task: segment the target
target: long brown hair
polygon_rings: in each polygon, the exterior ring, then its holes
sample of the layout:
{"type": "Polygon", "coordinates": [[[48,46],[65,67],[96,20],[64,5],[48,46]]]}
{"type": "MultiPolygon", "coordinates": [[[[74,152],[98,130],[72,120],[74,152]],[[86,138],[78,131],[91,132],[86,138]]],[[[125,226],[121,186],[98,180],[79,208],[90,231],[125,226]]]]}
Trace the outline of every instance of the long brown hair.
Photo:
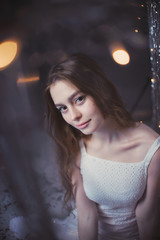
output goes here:
{"type": "Polygon", "coordinates": [[[52,137],[57,143],[59,147],[61,155],[58,162],[60,167],[60,171],[62,179],[62,182],[66,190],[65,200],[66,204],[71,198],[73,196],[72,191],[73,186],[71,182],[71,177],[73,169],[76,163],[75,162],[76,156],[79,150],[79,140],[83,137],[82,133],[65,122],[60,112],[56,108],[50,94],[50,86],[57,81],[62,80],[68,80],[78,88],[83,93],[92,97],[104,116],[105,117],[109,116],[114,121],[118,129],[126,128],[134,126],[135,123],[130,114],[125,108],[122,100],[114,85],[108,79],[104,72],[101,68],[94,60],[87,56],[82,54],[74,54],[66,59],[65,61],[59,63],[51,68],[47,85],[45,90],[45,94],[47,107],[47,111],[46,118],[48,131],[52,137]]]}

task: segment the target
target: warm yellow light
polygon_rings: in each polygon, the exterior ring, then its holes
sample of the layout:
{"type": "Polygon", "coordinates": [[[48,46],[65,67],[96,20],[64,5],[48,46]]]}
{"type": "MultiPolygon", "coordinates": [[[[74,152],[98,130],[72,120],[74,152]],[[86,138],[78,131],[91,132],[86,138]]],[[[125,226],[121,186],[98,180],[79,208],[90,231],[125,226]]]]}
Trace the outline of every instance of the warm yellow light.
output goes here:
{"type": "Polygon", "coordinates": [[[8,65],[12,63],[16,56],[18,47],[17,44],[17,42],[13,41],[6,41],[0,44],[0,70],[2,70],[8,66],[8,65]]]}
{"type": "Polygon", "coordinates": [[[21,83],[34,82],[39,80],[39,76],[33,76],[29,77],[19,77],[17,81],[17,83],[21,83]]]}
{"type": "Polygon", "coordinates": [[[139,30],[137,29],[135,29],[135,32],[139,32],[139,30]]]}
{"type": "Polygon", "coordinates": [[[142,19],[140,18],[142,17],[137,17],[138,20],[142,19]]]}
{"type": "Polygon", "coordinates": [[[115,62],[119,63],[117,64],[125,65],[129,63],[130,61],[130,57],[127,51],[123,49],[118,49],[112,52],[112,56],[115,62]]]}
{"type": "Polygon", "coordinates": [[[152,78],[151,81],[153,83],[157,82],[156,81],[156,79],[152,78]]]}

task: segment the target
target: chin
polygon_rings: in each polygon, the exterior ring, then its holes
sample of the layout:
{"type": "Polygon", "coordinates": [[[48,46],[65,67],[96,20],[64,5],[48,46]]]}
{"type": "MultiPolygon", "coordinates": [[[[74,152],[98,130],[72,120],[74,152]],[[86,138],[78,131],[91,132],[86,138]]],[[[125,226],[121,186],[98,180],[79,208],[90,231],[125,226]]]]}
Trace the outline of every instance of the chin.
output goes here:
{"type": "Polygon", "coordinates": [[[88,136],[92,134],[93,133],[89,133],[81,132],[86,136],[88,136]]]}
{"type": "Polygon", "coordinates": [[[86,128],[86,129],[79,130],[85,135],[90,135],[95,131],[90,130],[86,128]]]}

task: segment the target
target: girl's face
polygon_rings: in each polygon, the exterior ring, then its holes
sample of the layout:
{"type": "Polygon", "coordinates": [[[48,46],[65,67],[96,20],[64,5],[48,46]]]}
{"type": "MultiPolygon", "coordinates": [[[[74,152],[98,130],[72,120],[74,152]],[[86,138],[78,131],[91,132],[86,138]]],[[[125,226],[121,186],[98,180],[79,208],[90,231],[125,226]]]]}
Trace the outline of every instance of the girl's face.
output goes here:
{"type": "Polygon", "coordinates": [[[69,81],[65,80],[59,80],[50,85],[50,93],[55,105],[57,109],[61,112],[62,116],[66,122],[86,135],[92,134],[98,131],[102,130],[105,121],[103,116],[101,112],[95,103],[95,102],[91,96],[86,95],[82,92],[74,85],[69,81]]]}

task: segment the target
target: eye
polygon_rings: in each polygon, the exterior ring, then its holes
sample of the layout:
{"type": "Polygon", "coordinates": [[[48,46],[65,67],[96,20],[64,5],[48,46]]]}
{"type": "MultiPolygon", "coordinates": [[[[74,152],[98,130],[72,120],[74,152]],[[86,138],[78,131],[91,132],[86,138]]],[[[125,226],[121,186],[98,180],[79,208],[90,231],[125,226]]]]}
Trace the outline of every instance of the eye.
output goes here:
{"type": "Polygon", "coordinates": [[[80,104],[84,102],[85,98],[85,96],[80,96],[76,98],[75,103],[80,104]]]}
{"type": "Polygon", "coordinates": [[[63,107],[56,108],[62,113],[66,113],[67,111],[67,107],[65,106],[61,106],[63,107]]]}

